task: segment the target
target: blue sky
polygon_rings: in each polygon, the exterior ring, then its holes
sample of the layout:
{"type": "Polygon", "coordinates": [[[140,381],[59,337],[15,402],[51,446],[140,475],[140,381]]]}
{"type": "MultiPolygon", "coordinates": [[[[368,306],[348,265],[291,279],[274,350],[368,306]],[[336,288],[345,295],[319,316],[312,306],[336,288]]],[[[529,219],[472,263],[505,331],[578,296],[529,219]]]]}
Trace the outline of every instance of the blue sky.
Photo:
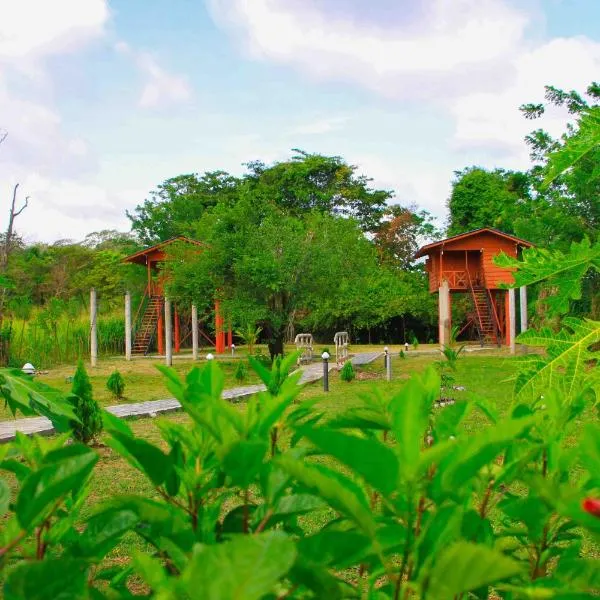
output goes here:
{"type": "MultiPolygon", "coordinates": [[[[260,158],[266,161],[286,159],[292,148],[341,155],[373,179],[375,185],[395,190],[395,202],[425,208],[442,220],[454,170],[475,164],[487,167],[528,168],[528,154],[522,137],[533,127],[518,112],[519,103],[542,100],[544,83],[581,90],[600,75],[600,3],[596,0],[107,0],[22,0],[18,4],[0,0],[0,128],[10,133],[0,148],[0,197],[8,199],[15,181],[31,199],[17,226],[27,240],[82,239],[87,233],[107,228],[128,229],[125,211],[144,201],[149,191],[170,175],[221,168],[239,174],[244,161],[260,158]]],[[[553,110],[542,125],[556,133],[564,129],[566,114],[553,110]]],[[[0,226],[6,223],[7,201],[0,203],[0,226]]]]}

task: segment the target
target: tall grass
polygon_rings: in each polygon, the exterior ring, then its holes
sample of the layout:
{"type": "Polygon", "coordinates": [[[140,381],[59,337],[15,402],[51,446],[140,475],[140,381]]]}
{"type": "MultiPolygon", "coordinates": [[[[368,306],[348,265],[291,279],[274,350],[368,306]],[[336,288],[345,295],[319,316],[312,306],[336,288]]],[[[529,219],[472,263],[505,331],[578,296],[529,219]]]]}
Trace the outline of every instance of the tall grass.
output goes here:
{"type": "MultiPolygon", "coordinates": [[[[10,334],[9,361],[10,366],[20,367],[26,362],[30,362],[37,368],[45,368],[64,363],[72,363],[90,353],[90,330],[89,315],[82,312],[75,317],[71,315],[61,315],[58,319],[50,321],[38,318],[41,313],[31,315],[28,320],[13,318],[10,334]]],[[[124,318],[113,315],[98,316],[97,326],[98,346],[98,354],[111,355],[124,354],[124,318]]]]}

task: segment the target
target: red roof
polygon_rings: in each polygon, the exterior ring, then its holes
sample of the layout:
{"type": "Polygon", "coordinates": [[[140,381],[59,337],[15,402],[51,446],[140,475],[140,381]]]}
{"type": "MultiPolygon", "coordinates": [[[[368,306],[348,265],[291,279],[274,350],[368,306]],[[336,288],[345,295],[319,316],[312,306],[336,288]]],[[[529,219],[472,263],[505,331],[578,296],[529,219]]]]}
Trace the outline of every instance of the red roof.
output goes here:
{"type": "Polygon", "coordinates": [[[204,243],[184,236],[177,236],[144,249],[124,258],[122,262],[128,262],[141,264],[145,264],[145,260],[140,260],[145,256],[163,248],[176,242],[183,242],[198,246],[204,247],[208,246],[204,243]]]}
{"type": "Polygon", "coordinates": [[[477,235],[483,233],[488,233],[513,241],[517,244],[526,247],[531,247],[534,245],[527,241],[512,235],[505,233],[493,228],[479,228],[481,229],[474,230],[453,236],[440,241],[428,244],[419,249],[415,256],[417,258],[428,255],[435,248],[442,247],[449,242],[453,242],[465,238],[477,235]]]}

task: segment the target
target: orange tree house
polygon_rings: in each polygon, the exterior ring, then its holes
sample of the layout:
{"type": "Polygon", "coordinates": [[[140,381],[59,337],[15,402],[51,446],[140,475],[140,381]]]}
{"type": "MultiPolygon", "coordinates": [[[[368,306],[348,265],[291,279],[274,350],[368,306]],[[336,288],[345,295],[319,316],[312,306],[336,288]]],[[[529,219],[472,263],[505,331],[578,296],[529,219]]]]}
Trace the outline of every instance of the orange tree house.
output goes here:
{"type": "MultiPolygon", "coordinates": [[[[473,310],[468,321],[475,327],[481,343],[507,344],[514,351],[516,331],[516,306],[514,289],[506,289],[501,286],[515,282],[511,270],[496,266],[493,261],[494,257],[502,252],[512,257],[519,257],[521,249],[533,246],[529,242],[492,228],[483,228],[455,236],[423,246],[416,254],[415,258],[428,256],[425,265],[428,273],[430,293],[439,293],[439,338],[442,348],[449,342],[451,329],[451,294],[468,294],[472,300],[473,310]]],[[[521,332],[527,329],[527,300],[525,286],[520,291],[521,332]]]]}
{"type": "MultiPolygon", "coordinates": [[[[130,297],[126,298],[126,340],[130,340],[131,347],[126,347],[127,358],[134,354],[147,354],[155,340],[158,354],[170,353],[169,343],[172,338],[175,352],[179,351],[181,343],[181,318],[176,306],[172,312],[165,301],[164,286],[164,276],[161,266],[164,262],[169,260],[168,247],[174,243],[185,243],[196,246],[200,249],[206,247],[204,243],[182,236],[178,236],[142,250],[123,259],[124,262],[142,265],[147,269],[147,284],[135,317],[132,324],[130,316],[131,308],[127,305],[130,297]],[[133,326],[133,331],[127,329],[133,326]]],[[[219,306],[219,302],[215,300],[215,351],[221,354],[225,349],[225,338],[224,323],[219,306]]],[[[198,326],[196,309],[192,305],[192,339],[194,356],[197,357],[197,346],[198,326]]],[[[231,345],[231,329],[229,327],[228,344],[231,345]]]]}

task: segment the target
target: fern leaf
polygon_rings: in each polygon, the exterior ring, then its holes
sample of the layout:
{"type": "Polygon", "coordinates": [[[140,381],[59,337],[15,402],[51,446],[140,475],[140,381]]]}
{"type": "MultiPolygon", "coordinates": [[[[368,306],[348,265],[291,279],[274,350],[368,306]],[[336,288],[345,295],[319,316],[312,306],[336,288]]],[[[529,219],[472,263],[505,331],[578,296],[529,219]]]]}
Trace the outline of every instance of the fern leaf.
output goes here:
{"type": "Polygon", "coordinates": [[[569,317],[564,319],[565,328],[556,333],[547,328],[526,331],[518,336],[517,342],[545,349],[545,354],[528,355],[522,359],[521,368],[516,379],[515,391],[518,399],[536,399],[543,389],[559,388],[568,398],[572,398],[584,389],[595,387],[599,380],[600,366],[600,351],[597,347],[600,342],[600,322],[569,317]]]}
{"type": "Polygon", "coordinates": [[[544,281],[555,289],[555,293],[547,298],[546,303],[551,314],[568,312],[570,300],[580,300],[582,280],[588,270],[594,269],[600,272],[600,242],[592,246],[588,238],[584,238],[581,242],[573,242],[567,253],[539,248],[530,248],[523,251],[522,260],[518,260],[503,254],[496,257],[494,261],[497,266],[515,269],[514,276],[516,287],[522,286],[544,281]]]}

